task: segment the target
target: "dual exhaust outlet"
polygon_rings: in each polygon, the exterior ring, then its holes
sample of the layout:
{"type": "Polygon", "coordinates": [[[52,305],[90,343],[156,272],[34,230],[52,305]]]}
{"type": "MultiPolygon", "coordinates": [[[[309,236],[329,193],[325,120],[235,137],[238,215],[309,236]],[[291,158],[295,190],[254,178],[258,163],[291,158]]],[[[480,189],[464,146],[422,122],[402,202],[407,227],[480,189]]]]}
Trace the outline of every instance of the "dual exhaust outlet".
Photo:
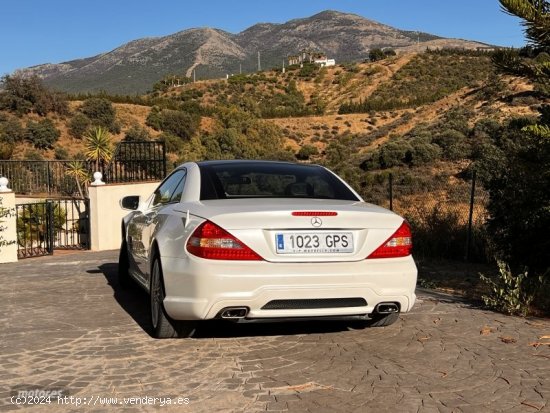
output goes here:
{"type": "Polygon", "coordinates": [[[399,307],[397,303],[387,302],[388,303],[383,302],[385,303],[380,303],[375,307],[374,312],[374,313],[379,314],[390,314],[399,312],[399,307]]]}
{"type": "Polygon", "coordinates": [[[227,307],[220,311],[220,317],[223,319],[242,319],[246,317],[249,311],[248,307],[227,307]]]}

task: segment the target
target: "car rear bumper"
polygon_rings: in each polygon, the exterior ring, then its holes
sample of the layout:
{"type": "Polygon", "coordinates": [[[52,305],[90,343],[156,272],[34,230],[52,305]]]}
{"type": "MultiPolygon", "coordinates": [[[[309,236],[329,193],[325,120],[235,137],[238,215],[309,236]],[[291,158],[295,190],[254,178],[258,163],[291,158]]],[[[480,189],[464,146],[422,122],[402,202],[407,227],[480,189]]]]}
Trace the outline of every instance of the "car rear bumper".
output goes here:
{"type": "Polygon", "coordinates": [[[401,312],[408,312],[414,304],[417,269],[411,256],[402,258],[367,260],[357,262],[335,263],[287,263],[219,261],[191,257],[187,259],[163,257],[162,262],[166,296],[164,302],[165,309],[169,316],[177,320],[196,320],[217,318],[226,307],[247,307],[247,319],[266,319],[312,317],[332,317],[371,314],[378,303],[387,302],[398,303],[401,312]],[[350,307],[306,308],[302,305],[287,309],[262,309],[266,304],[274,300],[336,299],[363,298],[367,305],[350,307]]]}

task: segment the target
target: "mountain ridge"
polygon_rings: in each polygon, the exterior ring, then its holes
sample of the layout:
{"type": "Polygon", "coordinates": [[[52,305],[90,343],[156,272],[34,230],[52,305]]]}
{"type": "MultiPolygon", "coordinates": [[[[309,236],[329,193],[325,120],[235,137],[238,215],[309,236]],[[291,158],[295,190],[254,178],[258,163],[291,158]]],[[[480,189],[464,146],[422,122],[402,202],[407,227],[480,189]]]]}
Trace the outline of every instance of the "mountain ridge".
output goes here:
{"type": "MultiPolygon", "coordinates": [[[[93,56],[54,64],[48,63],[15,71],[24,75],[39,75],[48,86],[69,92],[93,92],[102,90],[112,93],[142,93],[150,89],[154,83],[167,74],[179,73],[191,77],[194,70],[199,78],[221,77],[239,70],[249,72],[257,70],[257,53],[261,52],[261,68],[280,67],[287,56],[298,52],[304,48],[322,51],[338,62],[365,60],[371,48],[391,47],[398,51],[417,46],[429,46],[430,42],[438,40],[437,47],[445,47],[445,42],[456,43],[456,39],[446,39],[432,34],[398,29],[355,14],[326,10],[309,17],[292,19],[284,23],[257,23],[235,34],[220,29],[207,27],[188,28],[166,36],[144,38],[133,40],[109,51],[93,56]]],[[[459,47],[472,48],[487,46],[479,42],[461,40],[459,47]]]]}

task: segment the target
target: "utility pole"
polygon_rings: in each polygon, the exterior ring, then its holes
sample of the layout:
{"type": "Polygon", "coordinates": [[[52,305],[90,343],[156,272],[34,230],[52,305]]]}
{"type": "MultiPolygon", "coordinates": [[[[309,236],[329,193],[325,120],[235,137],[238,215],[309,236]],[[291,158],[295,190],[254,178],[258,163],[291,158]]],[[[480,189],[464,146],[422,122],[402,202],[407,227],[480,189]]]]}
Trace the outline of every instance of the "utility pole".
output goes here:
{"type": "Polygon", "coordinates": [[[239,64],[239,74],[242,74],[242,64],[239,64]]]}
{"type": "Polygon", "coordinates": [[[283,75],[285,72],[285,60],[283,57],[283,62],[282,71],[283,75]]]}
{"type": "Polygon", "coordinates": [[[195,83],[196,79],[195,68],[193,71],[193,83],[195,83]]]}
{"type": "Polygon", "coordinates": [[[261,64],[260,53],[258,50],[258,71],[261,71],[261,64]]]}

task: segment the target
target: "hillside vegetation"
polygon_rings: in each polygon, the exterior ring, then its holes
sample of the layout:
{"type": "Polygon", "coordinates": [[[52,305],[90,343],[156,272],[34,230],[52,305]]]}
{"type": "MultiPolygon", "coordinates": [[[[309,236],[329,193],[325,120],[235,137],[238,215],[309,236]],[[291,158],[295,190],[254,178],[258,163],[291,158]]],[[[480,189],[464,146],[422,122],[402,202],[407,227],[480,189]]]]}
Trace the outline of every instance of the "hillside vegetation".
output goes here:
{"type": "Polygon", "coordinates": [[[478,131],[486,125],[505,125],[510,119],[534,115],[538,103],[531,86],[514,78],[498,76],[493,72],[489,54],[469,51],[445,50],[394,56],[377,62],[348,64],[325,68],[309,64],[278,70],[231,76],[227,79],[193,82],[184,76],[176,83],[167,78],[152,87],[156,91],[143,96],[75,95],[63,100],[60,94],[48,91],[34,78],[26,83],[17,77],[5,78],[7,90],[0,95],[0,138],[2,142],[1,156],[5,159],[46,159],[81,158],[84,146],[81,138],[94,124],[108,128],[113,140],[160,139],[166,141],[171,161],[241,157],[272,158],[326,163],[345,175],[360,189],[364,184],[360,178],[365,170],[374,171],[402,168],[404,173],[425,178],[426,171],[414,172],[427,167],[432,175],[444,170],[457,172],[476,159],[481,142],[478,131]]]}

